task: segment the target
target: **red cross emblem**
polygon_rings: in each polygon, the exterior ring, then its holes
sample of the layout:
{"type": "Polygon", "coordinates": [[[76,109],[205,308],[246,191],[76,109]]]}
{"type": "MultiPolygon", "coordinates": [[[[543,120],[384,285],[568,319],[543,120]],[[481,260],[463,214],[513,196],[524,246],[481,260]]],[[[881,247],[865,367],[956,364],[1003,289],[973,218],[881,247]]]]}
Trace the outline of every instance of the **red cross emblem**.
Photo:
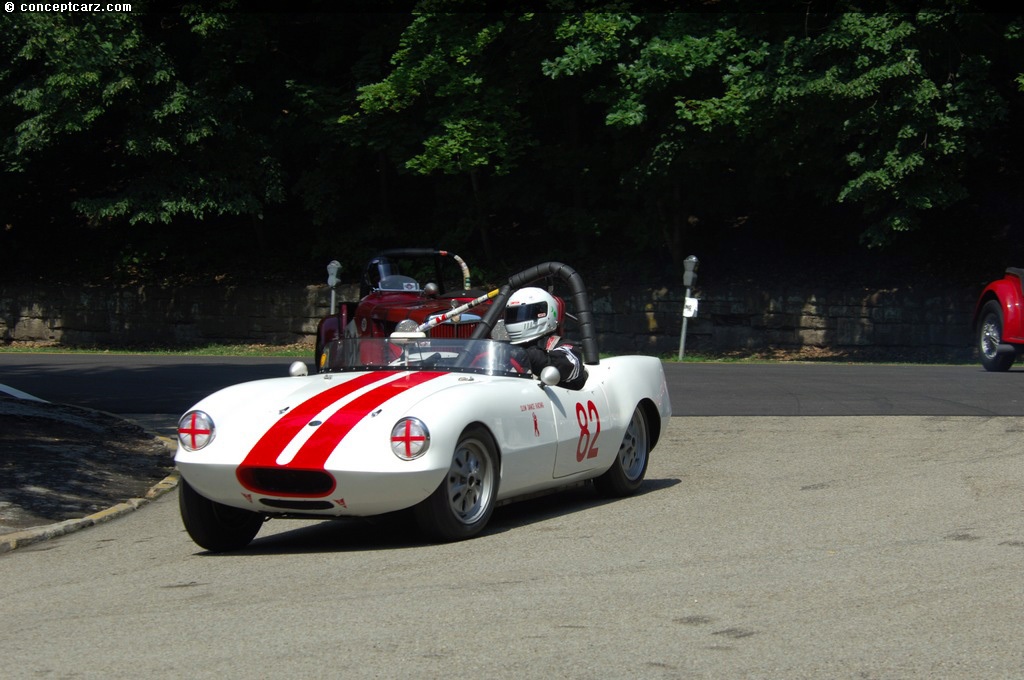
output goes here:
{"type": "MultiPolygon", "coordinates": [[[[179,426],[178,431],[179,437],[185,445],[184,437],[191,438],[187,447],[191,450],[196,450],[207,443],[207,438],[212,434],[212,430],[208,428],[204,429],[198,425],[197,421],[199,414],[193,411],[189,425],[186,427],[179,426]],[[197,438],[203,437],[204,439],[201,445],[197,446],[197,438]]],[[[208,420],[204,417],[204,421],[208,420]]]]}
{"type": "Polygon", "coordinates": [[[404,445],[404,450],[406,458],[412,458],[415,453],[412,448],[414,443],[422,443],[426,441],[426,437],[422,434],[415,434],[412,432],[413,420],[406,420],[404,424],[404,432],[397,434],[393,434],[391,438],[393,449],[397,450],[394,444],[399,444],[404,445]]]}

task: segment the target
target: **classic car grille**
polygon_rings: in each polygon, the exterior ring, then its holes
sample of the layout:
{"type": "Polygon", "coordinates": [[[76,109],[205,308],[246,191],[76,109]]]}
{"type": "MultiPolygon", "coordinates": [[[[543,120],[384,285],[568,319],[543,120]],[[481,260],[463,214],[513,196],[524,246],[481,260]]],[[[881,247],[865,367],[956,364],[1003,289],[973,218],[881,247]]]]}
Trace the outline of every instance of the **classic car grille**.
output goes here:
{"type": "Polygon", "coordinates": [[[472,323],[453,324],[445,323],[440,324],[429,331],[429,337],[451,339],[451,338],[464,339],[469,339],[478,323],[472,323]]]}
{"type": "Polygon", "coordinates": [[[325,496],[335,489],[335,479],[324,470],[301,470],[253,467],[239,469],[237,475],[240,482],[249,490],[268,495],[307,496],[325,496]]]}

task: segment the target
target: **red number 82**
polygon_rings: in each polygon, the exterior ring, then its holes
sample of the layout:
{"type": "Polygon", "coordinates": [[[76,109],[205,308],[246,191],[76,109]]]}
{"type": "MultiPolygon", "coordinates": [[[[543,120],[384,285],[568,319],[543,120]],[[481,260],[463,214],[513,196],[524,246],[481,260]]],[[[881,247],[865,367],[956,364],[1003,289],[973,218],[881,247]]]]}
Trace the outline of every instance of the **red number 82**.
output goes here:
{"type": "Polygon", "coordinates": [[[576,412],[577,422],[580,428],[580,434],[577,446],[577,461],[581,463],[584,459],[595,458],[598,454],[597,442],[601,431],[600,417],[596,406],[593,401],[588,401],[586,407],[581,403],[576,403],[576,412]],[[594,425],[594,432],[590,431],[592,421],[594,425]]]}

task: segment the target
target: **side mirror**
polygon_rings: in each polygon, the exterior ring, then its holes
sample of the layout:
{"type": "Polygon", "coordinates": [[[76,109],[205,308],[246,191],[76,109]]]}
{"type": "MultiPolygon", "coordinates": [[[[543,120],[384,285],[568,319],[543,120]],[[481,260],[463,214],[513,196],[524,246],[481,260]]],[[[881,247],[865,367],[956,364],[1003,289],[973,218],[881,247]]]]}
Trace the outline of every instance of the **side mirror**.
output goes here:
{"type": "Polygon", "coordinates": [[[555,386],[560,382],[561,378],[560,372],[553,366],[547,366],[542,369],[540,376],[540,379],[543,384],[549,386],[555,386]]]}

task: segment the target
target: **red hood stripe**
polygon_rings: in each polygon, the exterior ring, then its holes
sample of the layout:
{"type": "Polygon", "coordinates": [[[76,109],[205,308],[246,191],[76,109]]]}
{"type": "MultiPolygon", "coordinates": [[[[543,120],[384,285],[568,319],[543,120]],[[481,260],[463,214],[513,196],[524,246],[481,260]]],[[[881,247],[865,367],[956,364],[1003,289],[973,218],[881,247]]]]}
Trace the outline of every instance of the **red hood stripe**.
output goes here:
{"type": "Polygon", "coordinates": [[[246,457],[240,466],[247,467],[276,467],[276,460],[284,448],[314,417],[335,402],[364,387],[394,374],[382,371],[362,374],[344,383],[324,391],[291,409],[270,428],[260,439],[246,457]]]}
{"type": "Polygon", "coordinates": [[[299,450],[292,461],[286,467],[300,469],[323,469],[327,460],[344,437],[362,420],[371,412],[396,396],[414,387],[447,374],[438,372],[417,371],[378,387],[351,401],[324,422],[299,450]]]}

